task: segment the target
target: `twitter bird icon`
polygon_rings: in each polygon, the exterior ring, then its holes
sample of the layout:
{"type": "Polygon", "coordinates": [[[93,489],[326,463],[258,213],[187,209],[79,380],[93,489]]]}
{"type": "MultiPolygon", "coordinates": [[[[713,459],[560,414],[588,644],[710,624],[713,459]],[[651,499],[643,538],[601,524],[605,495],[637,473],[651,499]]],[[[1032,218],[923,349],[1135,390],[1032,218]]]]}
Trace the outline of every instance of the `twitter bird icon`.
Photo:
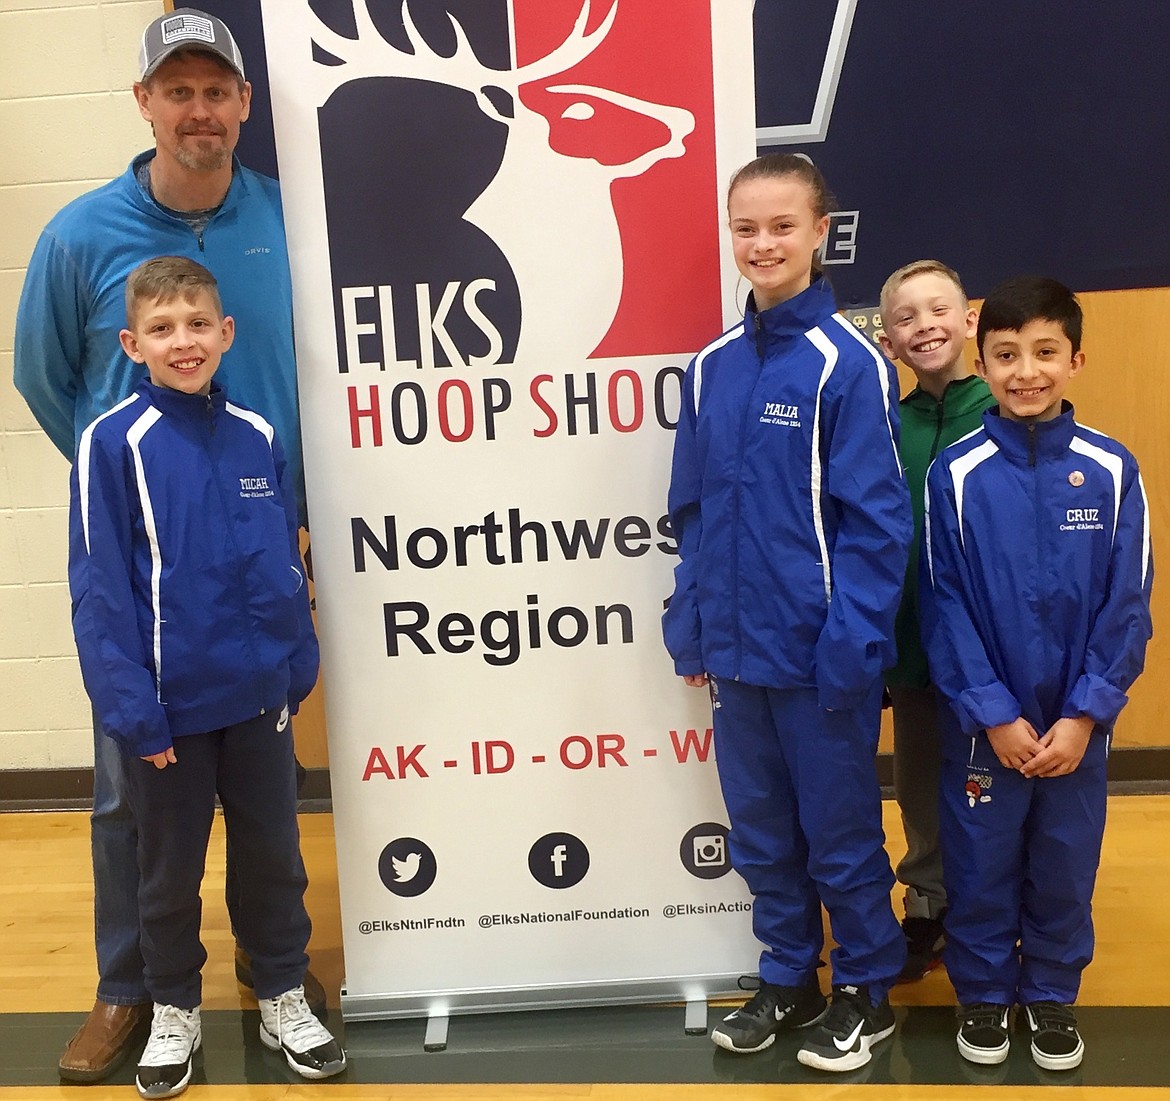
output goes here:
{"type": "Polygon", "coordinates": [[[416,897],[424,893],[434,884],[438,870],[435,856],[431,848],[422,840],[412,837],[398,837],[383,848],[378,861],[378,873],[383,884],[392,894],[402,897],[416,897]]]}
{"type": "Polygon", "coordinates": [[[396,857],[391,858],[394,878],[396,882],[405,883],[413,880],[420,867],[421,853],[411,852],[406,855],[403,860],[396,857]]]}

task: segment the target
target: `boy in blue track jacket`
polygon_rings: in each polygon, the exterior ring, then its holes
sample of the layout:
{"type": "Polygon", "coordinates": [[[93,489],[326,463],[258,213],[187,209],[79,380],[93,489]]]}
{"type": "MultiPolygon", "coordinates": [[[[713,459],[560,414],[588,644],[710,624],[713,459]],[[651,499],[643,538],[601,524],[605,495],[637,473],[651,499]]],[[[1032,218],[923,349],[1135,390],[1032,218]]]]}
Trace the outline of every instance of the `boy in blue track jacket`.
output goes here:
{"type": "Polygon", "coordinates": [[[120,336],[129,359],[147,366],[150,379],[83,430],[71,481],[70,576],[74,626],[84,682],[101,726],[125,754],[125,778],[139,836],[141,938],[147,988],[155,1004],[151,1033],[138,1067],[137,1086],[142,1097],[170,1097],[186,1088],[200,1040],[200,973],[206,954],[199,940],[200,887],[217,793],[238,864],[241,891],[236,921],[240,942],[251,955],[263,1040],[305,1078],[326,1078],[345,1069],[346,1053],[309,1010],[302,991],[310,924],[303,902],[306,878],[299,850],[293,749],[288,721],[317,680],[318,654],[298,547],[296,502],[282,448],[271,426],[259,414],[231,403],[211,379],[234,335],[233,319],[224,317],[213,275],[191,259],[161,256],[136,268],[126,284],[128,327],[120,336]]]}
{"type": "Polygon", "coordinates": [[[1091,901],[1106,813],[1106,759],[1113,726],[1140,671],[1150,630],[1152,563],[1146,495],[1134,456],[1114,440],[1076,423],[1063,391],[1083,366],[1081,309],[1071,291],[1053,280],[1028,277],[1003,283],[985,301],[978,324],[979,370],[1000,405],[984,414],[983,427],[942,452],[929,471],[920,596],[931,675],[950,705],[941,782],[941,833],[949,908],[944,958],[960,1004],[959,1051],[970,1062],[995,1065],[1008,1057],[1010,1008],[1023,1006],[1036,1064],[1053,1071],[1079,1066],[1084,1050],[1072,1005],[1093,950],[1091,901]]]}

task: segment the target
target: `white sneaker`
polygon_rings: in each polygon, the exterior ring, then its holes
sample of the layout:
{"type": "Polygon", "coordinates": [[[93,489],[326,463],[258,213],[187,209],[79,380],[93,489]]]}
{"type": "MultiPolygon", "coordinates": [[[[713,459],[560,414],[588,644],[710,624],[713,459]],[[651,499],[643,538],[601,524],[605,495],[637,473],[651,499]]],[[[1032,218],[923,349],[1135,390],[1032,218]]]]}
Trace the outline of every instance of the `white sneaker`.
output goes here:
{"type": "Polygon", "coordinates": [[[290,1067],[304,1078],[319,1079],[331,1077],[342,1072],[348,1063],[345,1051],[329,1031],[313,1014],[305,1000],[303,987],[299,986],[275,998],[259,1000],[261,1020],[259,1033],[261,1041],[271,1050],[282,1050],[290,1067]]]}
{"type": "Polygon", "coordinates": [[[201,1045],[200,1007],[187,1011],[172,1005],[155,1004],[150,1034],[137,1068],[136,1084],[139,1094],[144,1098],[168,1098],[183,1092],[189,1083],[192,1070],[192,1057],[201,1045]]]}

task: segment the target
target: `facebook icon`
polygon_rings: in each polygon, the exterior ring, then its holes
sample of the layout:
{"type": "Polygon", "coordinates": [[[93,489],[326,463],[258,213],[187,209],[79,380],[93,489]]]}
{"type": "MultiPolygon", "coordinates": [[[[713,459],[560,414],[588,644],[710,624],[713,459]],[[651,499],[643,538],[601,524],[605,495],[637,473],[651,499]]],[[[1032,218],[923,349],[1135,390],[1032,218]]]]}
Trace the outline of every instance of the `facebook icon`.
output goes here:
{"type": "Polygon", "coordinates": [[[543,885],[553,889],[564,889],[574,886],[583,879],[589,868],[590,859],[588,848],[578,837],[567,833],[552,833],[539,838],[531,847],[528,856],[528,866],[533,878],[543,885]]]}

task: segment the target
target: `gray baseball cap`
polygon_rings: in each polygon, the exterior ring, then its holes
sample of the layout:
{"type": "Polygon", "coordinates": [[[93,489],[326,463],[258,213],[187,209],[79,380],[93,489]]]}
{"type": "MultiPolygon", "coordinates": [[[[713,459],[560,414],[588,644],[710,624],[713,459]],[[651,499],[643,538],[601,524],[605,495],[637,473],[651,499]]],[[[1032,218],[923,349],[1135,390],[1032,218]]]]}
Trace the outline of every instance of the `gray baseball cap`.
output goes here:
{"type": "Polygon", "coordinates": [[[169,56],[181,49],[196,49],[214,54],[223,59],[239,76],[241,80],[245,79],[242,56],[232,34],[220,19],[193,8],[178,8],[155,19],[142,34],[139,57],[140,80],[146,81],[169,56]]]}

